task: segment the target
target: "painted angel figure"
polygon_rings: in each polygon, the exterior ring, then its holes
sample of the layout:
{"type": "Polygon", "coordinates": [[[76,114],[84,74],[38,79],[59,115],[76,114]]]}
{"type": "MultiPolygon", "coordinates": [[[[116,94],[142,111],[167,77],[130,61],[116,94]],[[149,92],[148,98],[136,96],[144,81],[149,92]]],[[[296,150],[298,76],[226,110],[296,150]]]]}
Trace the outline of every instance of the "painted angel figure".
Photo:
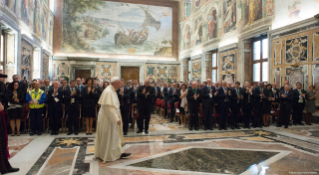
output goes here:
{"type": "Polygon", "coordinates": [[[229,1],[228,3],[227,1],[227,6],[225,14],[224,23],[226,28],[228,28],[233,25],[233,6],[235,1],[229,1]]]}

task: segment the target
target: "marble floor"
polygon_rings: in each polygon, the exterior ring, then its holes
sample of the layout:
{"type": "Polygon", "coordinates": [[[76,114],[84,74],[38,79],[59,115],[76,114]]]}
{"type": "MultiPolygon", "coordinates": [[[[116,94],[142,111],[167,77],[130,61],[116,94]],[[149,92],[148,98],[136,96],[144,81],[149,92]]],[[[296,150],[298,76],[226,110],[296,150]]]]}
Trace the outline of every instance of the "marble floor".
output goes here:
{"type": "Polygon", "coordinates": [[[189,175],[206,174],[229,174],[260,175],[267,174],[274,175],[297,174],[319,174],[319,124],[308,126],[294,126],[287,129],[274,127],[275,126],[247,130],[247,129],[220,131],[216,129],[207,131],[202,130],[196,131],[190,131],[186,128],[182,128],[176,123],[171,123],[154,114],[151,119],[150,134],[136,134],[132,128],[124,139],[125,143],[124,151],[133,154],[128,158],[104,163],[93,158],[95,147],[95,135],[87,136],[83,133],[76,135],[67,136],[64,132],[55,137],[48,134],[31,137],[27,135],[15,136],[9,136],[9,148],[11,157],[10,161],[13,166],[22,169],[17,173],[11,175],[81,175],[166,175],[185,174],[189,175]]]}

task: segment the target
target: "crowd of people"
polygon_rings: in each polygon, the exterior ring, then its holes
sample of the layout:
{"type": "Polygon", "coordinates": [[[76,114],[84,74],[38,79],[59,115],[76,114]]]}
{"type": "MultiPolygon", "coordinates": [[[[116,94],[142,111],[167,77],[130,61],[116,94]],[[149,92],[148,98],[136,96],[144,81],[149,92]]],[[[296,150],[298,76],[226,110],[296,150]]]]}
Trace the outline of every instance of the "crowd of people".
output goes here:
{"type": "MultiPolygon", "coordinates": [[[[224,81],[214,83],[209,79],[201,83],[194,81],[188,83],[178,82],[157,83],[151,82],[148,78],[144,83],[136,79],[125,82],[122,79],[120,87],[117,91],[123,124],[123,132],[125,136],[129,128],[129,124],[133,122],[132,118],[133,110],[132,105],[137,104],[138,117],[137,119],[138,133],[144,132],[148,135],[150,116],[155,110],[155,102],[158,98],[164,100],[164,110],[163,117],[173,122],[177,112],[180,115],[179,124],[183,127],[187,127],[191,130],[199,130],[199,117],[203,117],[202,122],[204,130],[213,130],[213,118],[217,117],[219,130],[227,130],[227,124],[233,129],[240,129],[239,123],[242,123],[243,128],[270,126],[270,114],[279,108],[280,113],[277,119],[277,126],[280,127],[284,125],[286,129],[290,124],[290,117],[292,113],[292,125],[303,125],[302,118],[306,108],[305,123],[311,125],[312,113],[316,112],[315,102],[316,94],[314,91],[314,86],[310,86],[308,91],[303,91],[301,83],[297,83],[294,90],[287,80],[284,86],[278,89],[277,84],[267,84],[262,82],[253,84],[246,82],[242,87],[239,81],[232,84],[224,81]]],[[[14,74],[12,83],[3,84],[3,79],[0,79],[0,101],[4,106],[9,116],[12,136],[16,135],[20,136],[21,114],[24,103],[28,103],[30,123],[30,135],[41,135],[43,130],[43,125],[42,121],[44,116],[48,116],[51,135],[58,135],[61,127],[61,120],[67,118],[68,135],[74,134],[78,136],[80,118],[85,118],[86,130],[86,135],[91,135],[94,119],[97,115],[97,103],[104,89],[110,84],[108,80],[101,82],[94,78],[78,78],[69,82],[61,77],[58,81],[50,82],[50,79],[40,80],[35,79],[29,85],[24,81],[19,81],[19,76],[14,74]]]]}

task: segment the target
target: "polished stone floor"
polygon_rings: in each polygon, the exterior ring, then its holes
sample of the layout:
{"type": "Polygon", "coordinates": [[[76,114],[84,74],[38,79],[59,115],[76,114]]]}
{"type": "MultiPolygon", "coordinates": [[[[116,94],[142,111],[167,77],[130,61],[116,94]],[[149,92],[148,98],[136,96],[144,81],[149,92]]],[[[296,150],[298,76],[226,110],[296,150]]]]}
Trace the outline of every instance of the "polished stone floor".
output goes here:
{"type": "Polygon", "coordinates": [[[151,127],[150,134],[137,134],[131,129],[128,135],[124,139],[125,142],[124,151],[133,154],[128,158],[106,163],[93,159],[95,147],[95,140],[94,135],[88,136],[82,133],[75,137],[75,135],[67,136],[64,132],[57,136],[53,136],[46,134],[39,136],[35,136],[21,135],[20,137],[14,136],[9,136],[9,148],[11,157],[10,161],[13,166],[21,169],[19,172],[12,175],[67,175],[71,174],[84,175],[158,175],[185,174],[191,175],[202,174],[252,174],[256,175],[269,174],[274,175],[297,174],[319,174],[319,125],[315,124],[311,126],[294,126],[287,129],[274,127],[274,126],[248,130],[246,129],[221,131],[215,129],[212,131],[190,131],[185,128],[180,127],[177,123],[170,123],[158,116],[153,115],[151,121],[151,127]]]}

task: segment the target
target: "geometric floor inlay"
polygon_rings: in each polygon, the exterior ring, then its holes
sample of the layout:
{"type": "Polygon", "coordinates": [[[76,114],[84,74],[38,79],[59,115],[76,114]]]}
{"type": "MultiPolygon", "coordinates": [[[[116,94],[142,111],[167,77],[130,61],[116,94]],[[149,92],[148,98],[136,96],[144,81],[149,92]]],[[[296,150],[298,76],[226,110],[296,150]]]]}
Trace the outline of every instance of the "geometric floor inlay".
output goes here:
{"type": "Polygon", "coordinates": [[[111,166],[111,168],[131,169],[135,170],[148,171],[150,170],[160,172],[173,173],[184,174],[182,173],[193,174],[198,174],[196,173],[204,174],[208,173],[217,174],[250,174],[249,169],[254,166],[259,165],[267,166],[276,161],[287,155],[290,151],[257,150],[235,149],[216,148],[194,147],[188,147],[153,156],[124,163],[111,166]]]}

